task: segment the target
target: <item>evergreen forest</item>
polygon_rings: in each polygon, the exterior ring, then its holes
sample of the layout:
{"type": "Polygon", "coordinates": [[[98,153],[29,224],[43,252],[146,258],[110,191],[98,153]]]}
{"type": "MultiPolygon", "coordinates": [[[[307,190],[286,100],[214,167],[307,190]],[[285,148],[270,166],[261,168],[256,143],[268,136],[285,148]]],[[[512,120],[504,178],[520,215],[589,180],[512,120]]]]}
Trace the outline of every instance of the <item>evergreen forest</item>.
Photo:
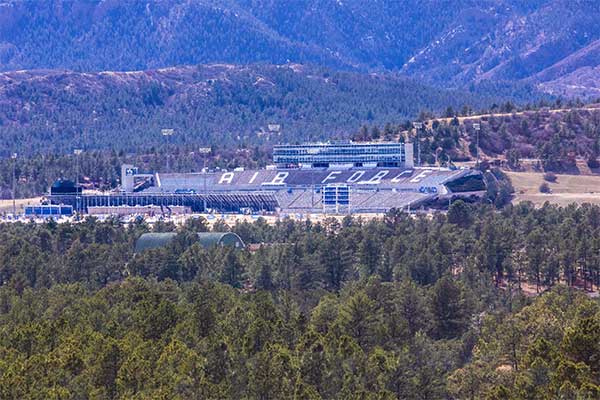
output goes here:
{"type": "Polygon", "coordinates": [[[245,250],[200,247],[193,234],[210,229],[204,219],[192,219],[178,229],[169,222],[157,222],[152,228],[141,219],[126,226],[115,220],[101,222],[91,218],[77,224],[0,224],[0,399],[227,399],[597,399],[600,394],[600,306],[596,295],[600,282],[600,207],[587,205],[562,208],[547,205],[538,209],[525,202],[496,212],[490,206],[466,204],[457,200],[446,214],[413,216],[393,211],[380,220],[344,219],[319,222],[282,220],[271,226],[265,220],[228,226],[216,221],[213,231],[234,231],[250,246],[245,250]],[[133,254],[134,243],[142,233],[178,230],[176,238],[167,246],[133,254]]]}

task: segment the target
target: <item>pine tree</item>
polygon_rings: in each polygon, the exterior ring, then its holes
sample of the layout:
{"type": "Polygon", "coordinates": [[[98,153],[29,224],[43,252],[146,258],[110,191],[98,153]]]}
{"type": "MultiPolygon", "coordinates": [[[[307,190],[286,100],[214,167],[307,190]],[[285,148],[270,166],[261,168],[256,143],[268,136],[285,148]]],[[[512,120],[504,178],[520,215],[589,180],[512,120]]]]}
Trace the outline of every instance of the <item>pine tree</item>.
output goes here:
{"type": "Polygon", "coordinates": [[[225,253],[222,266],[220,278],[220,282],[228,284],[236,288],[240,288],[242,284],[242,275],[244,271],[243,265],[240,262],[236,253],[236,249],[228,249],[225,253]]]}

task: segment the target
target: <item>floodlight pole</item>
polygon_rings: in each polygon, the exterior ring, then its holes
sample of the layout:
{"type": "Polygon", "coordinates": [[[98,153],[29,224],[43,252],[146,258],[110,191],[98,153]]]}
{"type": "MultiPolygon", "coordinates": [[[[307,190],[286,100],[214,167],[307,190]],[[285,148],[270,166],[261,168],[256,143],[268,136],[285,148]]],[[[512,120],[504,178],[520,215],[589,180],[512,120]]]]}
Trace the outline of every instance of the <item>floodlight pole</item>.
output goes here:
{"type": "Polygon", "coordinates": [[[12,182],[12,198],[13,214],[13,218],[15,218],[16,214],[16,169],[17,157],[17,153],[14,153],[10,156],[13,160],[12,182]]]}
{"type": "Polygon", "coordinates": [[[167,143],[166,162],[166,167],[168,173],[169,171],[169,164],[170,138],[174,133],[174,129],[161,129],[161,134],[166,137],[167,143]]]}
{"type": "Polygon", "coordinates": [[[202,147],[198,149],[200,153],[203,154],[203,172],[204,176],[203,183],[204,194],[203,199],[203,209],[206,214],[207,211],[207,203],[206,199],[207,195],[207,176],[206,163],[208,154],[212,151],[210,147],[202,147]]]}
{"type": "Polygon", "coordinates": [[[479,143],[480,131],[481,127],[480,123],[474,123],[473,126],[476,132],[476,141],[477,161],[477,169],[479,169],[480,165],[480,150],[479,143]]]}
{"type": "Polygon", "coordinates": [[[79,163],[79,156],[82,152],[82,150],[80,149],[76,149],[75,148],[74,153],[76,160],[76,184],[79,185],[79,176],[80,172],[79,163]]]}
{"type": "Polygon", "coordinates": [[[76,200],[76,211],[79,212],[79,203],[80,199],[79,192],[79,178],[80,172],[79,161],[79,157],[82,152],[82,149],[75,149],[74,152],[76,164],[76,184],[75,188],[76,200]]]}
{"type": "Polygon", "coordinates": [[[420,139],[419,132],[422,127],[422,123],[420,122],[413,122],[413,125],[416,131],[417,151],[417,166],[421,166],[421,152],[420,139]]]}

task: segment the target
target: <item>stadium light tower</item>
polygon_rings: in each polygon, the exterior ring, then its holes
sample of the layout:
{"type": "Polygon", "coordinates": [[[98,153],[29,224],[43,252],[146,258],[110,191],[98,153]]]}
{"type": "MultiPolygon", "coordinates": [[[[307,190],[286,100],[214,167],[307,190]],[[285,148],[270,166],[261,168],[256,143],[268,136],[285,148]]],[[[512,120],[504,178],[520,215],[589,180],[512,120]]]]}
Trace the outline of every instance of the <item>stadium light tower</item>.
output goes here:
{"type": "Polygon", "coordinates": [[[11,155],[11,157],[13,161],[12,182],[12,196],[13,214],[13,218],[15,218],[16,214],[16,168],[17,158],[17,154],[16,152],[11,155]]]}
{"type": "Polygon", "coordinates": [[[74,149],[73,154],[75,155],[76,161],[76,183],[79,184],[79,176],[80,172],[79,165],[79,157],[82,153],[82,149],[74,149]]]}
{"type": "Polygon", "coordinates": [[[421,166],[421,155],[420,138],[419,134],[422,127],[423,126],[422,122],[413,122],[413,127],[414,127],[416,131],[417,151],[417,166],[421,166]]]}
{"type": "Polygon", "coordinates": [[[73,153],[74,153],[76,161],[76,187],[75,185],[76,191],[76,211],[79,212],[79,203],[80,197],[78,192],[79,190],[79,178],[80,172],[79,161],[79,157],[82,153],[82,149],[74,149],[73,153]]]}
{"type": "Polygon", "coordinates": [[[480,123],[473,123],[473,127],[476,132],[476,142],[477,162],[477,167],[479,170],[480,164],[480,152],[479,143],[480,131],[481,127],[480,123]]]}
{"type": "Polygon", "coordinates": [[[161,133],[165,138],[166,136],[167,143],[166,162],[166,167],[168,173],[169,171],[169,152],[170,138],[174,133],[174,129],[161,129],[161,133]]]}
{"type": "Polygon", "coordinates": [[[211,152],[211,148],[209,147],[201,147],[198,149],[199,153],[203,155],[203,175],[204,173],[203,186],[204,191],[203,206],[204,212],[206,212],[207,208],[207,203],[206,199],[207,195],[207,178],[206,161],[207,157],[211,152]]]}

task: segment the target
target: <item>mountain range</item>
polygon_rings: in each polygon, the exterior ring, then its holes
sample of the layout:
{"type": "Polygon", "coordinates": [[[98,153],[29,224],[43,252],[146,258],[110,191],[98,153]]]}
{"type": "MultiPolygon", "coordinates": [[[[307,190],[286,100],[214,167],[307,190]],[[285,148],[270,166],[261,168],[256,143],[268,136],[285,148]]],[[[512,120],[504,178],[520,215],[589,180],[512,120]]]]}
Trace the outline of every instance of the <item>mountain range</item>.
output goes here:
{"type": "Polygon", "coordinates": [[[535,85],[541,90],[556,95],[588,97],[600,95],[600,2],[593,0],[394,0],[361,1],[355,0],[203,0],[123,1],[119,0],[31,1],[0,1],[0,70],[43,69],[65,69],[77,71],[128,71],[211,63],[247,64],[252,63],[284,64],[289,63],[317,64],[337,69],[371,72],[393,71],[429,84],[457,88],[484,81],[514,81],[535,85]]]}

